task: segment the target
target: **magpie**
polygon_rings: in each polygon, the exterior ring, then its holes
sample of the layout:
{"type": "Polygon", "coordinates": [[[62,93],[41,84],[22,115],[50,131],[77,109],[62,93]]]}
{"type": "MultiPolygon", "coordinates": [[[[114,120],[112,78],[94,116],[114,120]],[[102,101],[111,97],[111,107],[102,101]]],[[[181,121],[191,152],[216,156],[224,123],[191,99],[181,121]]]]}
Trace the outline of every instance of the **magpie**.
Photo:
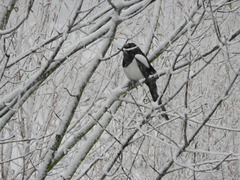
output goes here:
{"type": "MultiPolygon", "coordinates": [[[[125,74],[130,81],[134,81],[134,82],[144,78],[147,79],[151,75],[155,74],[156,70],[151,66],[147,57],[136,44],[132,43],[128,43],[124,45],[122,49],[123,53],[123,63],[122,61],[123,70],[125,74]]],[[[156,79],[153,80],[145,82],[149,89],[154,102],[156,102],[159,96],[157,92],[157,90],[156,79]]],[[[170,120],[169,119],[168,115],[164,113],[162,115],[166,120],[170,120]]],[[[166,111],[166,109],[163,105],[161,110],[166,111]]],[[[161,104],[161,100],[160,98],[158,103],[159,105],[161,104]]]]}

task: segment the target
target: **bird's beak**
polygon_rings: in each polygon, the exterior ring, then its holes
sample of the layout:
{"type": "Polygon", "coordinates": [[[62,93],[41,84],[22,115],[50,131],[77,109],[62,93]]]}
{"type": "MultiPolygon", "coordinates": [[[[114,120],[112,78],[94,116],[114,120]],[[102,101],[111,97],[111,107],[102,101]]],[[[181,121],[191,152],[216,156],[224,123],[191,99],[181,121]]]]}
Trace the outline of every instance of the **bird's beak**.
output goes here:
{"type": "Polygon", "coordinates": [[[123,51],[123,48],[118,48],[117,47],[118,51],[123,51]]]}
{"type": "Polygon", "coordinates": [[[124,46],[120,47],[120,49],[118,46],[117,50],[118,48],[118,51],[126,52],[126,48],[125,50],[124,46]]]}

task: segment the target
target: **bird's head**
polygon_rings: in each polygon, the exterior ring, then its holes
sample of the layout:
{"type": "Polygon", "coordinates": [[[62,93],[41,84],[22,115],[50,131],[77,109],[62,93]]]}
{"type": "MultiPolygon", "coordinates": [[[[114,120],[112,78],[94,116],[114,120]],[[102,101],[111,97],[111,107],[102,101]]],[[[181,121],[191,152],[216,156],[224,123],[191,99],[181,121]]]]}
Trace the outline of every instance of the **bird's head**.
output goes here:
{"type": "Polygon", "coordinates": [[[138,54],[141,52],[141,51],[138,46],[134,43],[128,43],[124,45],[122,49],[123,53],[126,54],[135,54],[133,55],[138,54]]]}
{"type": "Polygon", "coordinates": [[[123,46],[123,51],[133,51],[138,48],[136,44],[134,43],[128,43],[123,46]]]}

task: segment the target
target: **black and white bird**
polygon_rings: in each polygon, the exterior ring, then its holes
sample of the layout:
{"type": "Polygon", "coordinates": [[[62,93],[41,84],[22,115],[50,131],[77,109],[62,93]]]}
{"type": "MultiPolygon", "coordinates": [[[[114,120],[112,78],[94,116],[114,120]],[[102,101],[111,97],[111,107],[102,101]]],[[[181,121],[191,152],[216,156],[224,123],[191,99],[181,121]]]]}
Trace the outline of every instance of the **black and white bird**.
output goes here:
{"type": "MultiPolygon", "coordinates": [[[[147,57],[136,44],[132,43],[128,43],[124,45],[122,49],[124,57],[123,58],[123,62],[122,67],[123,65],[123,70],[128,79],[132,81],[137,81],[144,78],[146,79],[151,75],[155,74],[156,70],[151,66],[147,57]]],[[[154,102],[158,99],[159,96],[157,92],[156,78],[155,80],[147,81],[146,84],[149,88],[152,97],[154,102]]],[[[167,120],[169,120],[168,116],[164,113],[162,116],[167,120]]],[[[165,107],[163,105],[161,110],[166,111],[165,107]]],[[[160,105],[161,104],[161,100],[159,100],[158,104],[160,105]]]]}

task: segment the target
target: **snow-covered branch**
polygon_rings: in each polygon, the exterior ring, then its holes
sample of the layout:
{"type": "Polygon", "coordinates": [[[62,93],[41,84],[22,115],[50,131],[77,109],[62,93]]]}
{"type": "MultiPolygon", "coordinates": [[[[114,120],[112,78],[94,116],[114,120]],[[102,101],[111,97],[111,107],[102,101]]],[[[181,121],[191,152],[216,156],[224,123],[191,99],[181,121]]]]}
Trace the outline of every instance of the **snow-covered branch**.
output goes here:
{"type": "Polygon", "coordinates": [[[239,63],[239,38],[240,33],[239,20],[240,1],[220,0],[190,2],[186,0],[179,1],[145,0],[92,0],[86,1],[80,0],[55,0],[38,2],[33,0],[20,1],[12,0],[3,0],[0,4],[0,170],[0,179],[151,179],[192,179],[225,179],[230,176],[237,179],[240,173],[239,158],[240,118],[239,63]],[[148,58],[157,72],[149,77],[133,83],[125,78],[122,68],[122,48],[126,42],[133,42],[139,46],[148,58]],[[146,84],[152,80],[156,80],[159,97],[158,102],[153,102],[146,84]],[[163,117],[164,113],[169,116],[168,122],[163,117]]]}

